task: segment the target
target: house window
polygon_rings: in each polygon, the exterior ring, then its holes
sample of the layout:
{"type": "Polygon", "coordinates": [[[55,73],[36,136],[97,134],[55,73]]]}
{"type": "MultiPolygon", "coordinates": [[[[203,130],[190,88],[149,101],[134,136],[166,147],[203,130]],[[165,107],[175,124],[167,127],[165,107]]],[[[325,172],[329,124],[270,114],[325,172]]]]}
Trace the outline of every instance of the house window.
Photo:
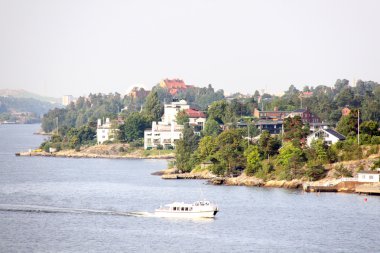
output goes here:
{"type": "Polygon", "coordinates": [[[362,179],[365,179],[365,175],[362,175],[362,179]]]}
{"type": "Polygon", "coordinates": [[[371,174],[369,177],[370,180],[373,180],[373,176],[371,174]]]}

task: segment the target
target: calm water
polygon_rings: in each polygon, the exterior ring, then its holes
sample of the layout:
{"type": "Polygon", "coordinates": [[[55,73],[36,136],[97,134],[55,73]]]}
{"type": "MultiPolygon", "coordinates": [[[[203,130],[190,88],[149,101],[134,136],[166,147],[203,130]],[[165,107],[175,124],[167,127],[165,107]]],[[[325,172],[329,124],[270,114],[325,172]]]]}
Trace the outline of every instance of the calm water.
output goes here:
{"type": "Polygon", "coordinates": [[[15,157],[13,153],[38,146],[44,137],[33,135],[39,126],[35,125],[0,125],[0,252],[378,252],[380,209],[380,197],[329,193],[317,195],[282,189],[216,186],[208,185],[203,181],[166,181],[149,174],[166,167],[166,161],[136,160],[80,159],[28,157],[15,157]],[[206,198],[217,202],[221,210],[216,219],[204,220],[169,219],[150,217],[149,214],[132,216],[127,214],[131,212],[151,212],[162,204],[178,201],[196,201],[200,196],[200,188],[206,198]]]}

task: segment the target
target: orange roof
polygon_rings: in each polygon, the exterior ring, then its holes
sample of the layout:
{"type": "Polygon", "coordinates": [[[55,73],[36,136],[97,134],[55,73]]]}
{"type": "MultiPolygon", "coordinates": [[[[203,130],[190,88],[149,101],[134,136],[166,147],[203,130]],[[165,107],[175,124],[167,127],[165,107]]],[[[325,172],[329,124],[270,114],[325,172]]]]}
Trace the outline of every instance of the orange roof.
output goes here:
{"type": "Polygon", "coordinates": [[[186,113],[189,117],[190,118],[206,118],[206,115],[202,112],[198,110],[191,108],[184,111],[186,112],[186,113]]]}
{"type": "Polygon", "coordinates": [[[168,80],[170,79],[165,79],[164,81],[166,88],[171,89],[186,89],[187,87],[183,80],[178,79],[168,80]]]}

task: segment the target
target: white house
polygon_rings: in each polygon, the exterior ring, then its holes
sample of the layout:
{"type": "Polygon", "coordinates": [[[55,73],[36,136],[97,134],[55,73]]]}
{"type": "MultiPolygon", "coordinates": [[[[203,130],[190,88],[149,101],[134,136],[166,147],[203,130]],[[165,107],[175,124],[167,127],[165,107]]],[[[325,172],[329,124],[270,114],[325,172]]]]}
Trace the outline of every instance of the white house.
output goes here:
{"type": "Polygon", "coordinates": [[[324,129],[322,128],[307,136],[307,145],[310,146],[313,140],[318,139],[323,139],[326,144],[329,145],[334,144],[339,141],[345,140],[345,136],[344,136],[341,134],[332,129],[324,129]]]}
{"type": "Polygon", "coordinates": [[[170,125],[162,124],[164,122],[152,122],[152,129],[146,130],[144,132],[144,149],[157,148],[160,144],[164,149],[175,148],[175,141],[180,139],[182,137],[183,125],[178,125],[173,121],[170,125]]]}
{"type": "Polygon", "coordinates": [[[179,111],[186,110],[190,108],[190,107],[184,99],[180,101],[175,101],[169,104],[164,104],[164,114],[161,122],[152,122],[152,128],[144,131],[144,149],[156,148],[160,145],[165,149],[171,148],[175,148],[175,141],[180,139],[182,137],[183,125],[176,124],[176,116],[179,111]]]}
{"type": "Polygon", "coordinates": [[[379,168],[374,171],[367,171],[369,170],[359,171],[358,174],[358,182],[378,183],[380,182],[380,168],[379,168]]]}
{"type": "Polygon", "coordinates": [[[97,143],[100,144],[101,144],[106,141],[113,141],[115,138],[116,133],[117,129],[112,128],[112,126],[109,118],[106,118],[106,120],[102,125],[102,120],[100,119],[98,119],[97,126],[97,143]]]}

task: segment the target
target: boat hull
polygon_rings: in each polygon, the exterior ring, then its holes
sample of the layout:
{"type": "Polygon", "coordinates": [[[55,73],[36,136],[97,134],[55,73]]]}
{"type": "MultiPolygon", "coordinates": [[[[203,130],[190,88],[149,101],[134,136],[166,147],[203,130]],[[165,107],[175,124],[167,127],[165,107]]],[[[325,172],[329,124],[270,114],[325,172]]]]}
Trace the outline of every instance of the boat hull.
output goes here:
{"type": "Polygon", "coordinates": [[[213,210],[207,211],[197,211],[179,212],[175,212],[159,210],[156,210],[155,212],[155,216],[158,217],[164,217],[183,218],[214,218],[216,214],[218,211],[213,210]]]}

